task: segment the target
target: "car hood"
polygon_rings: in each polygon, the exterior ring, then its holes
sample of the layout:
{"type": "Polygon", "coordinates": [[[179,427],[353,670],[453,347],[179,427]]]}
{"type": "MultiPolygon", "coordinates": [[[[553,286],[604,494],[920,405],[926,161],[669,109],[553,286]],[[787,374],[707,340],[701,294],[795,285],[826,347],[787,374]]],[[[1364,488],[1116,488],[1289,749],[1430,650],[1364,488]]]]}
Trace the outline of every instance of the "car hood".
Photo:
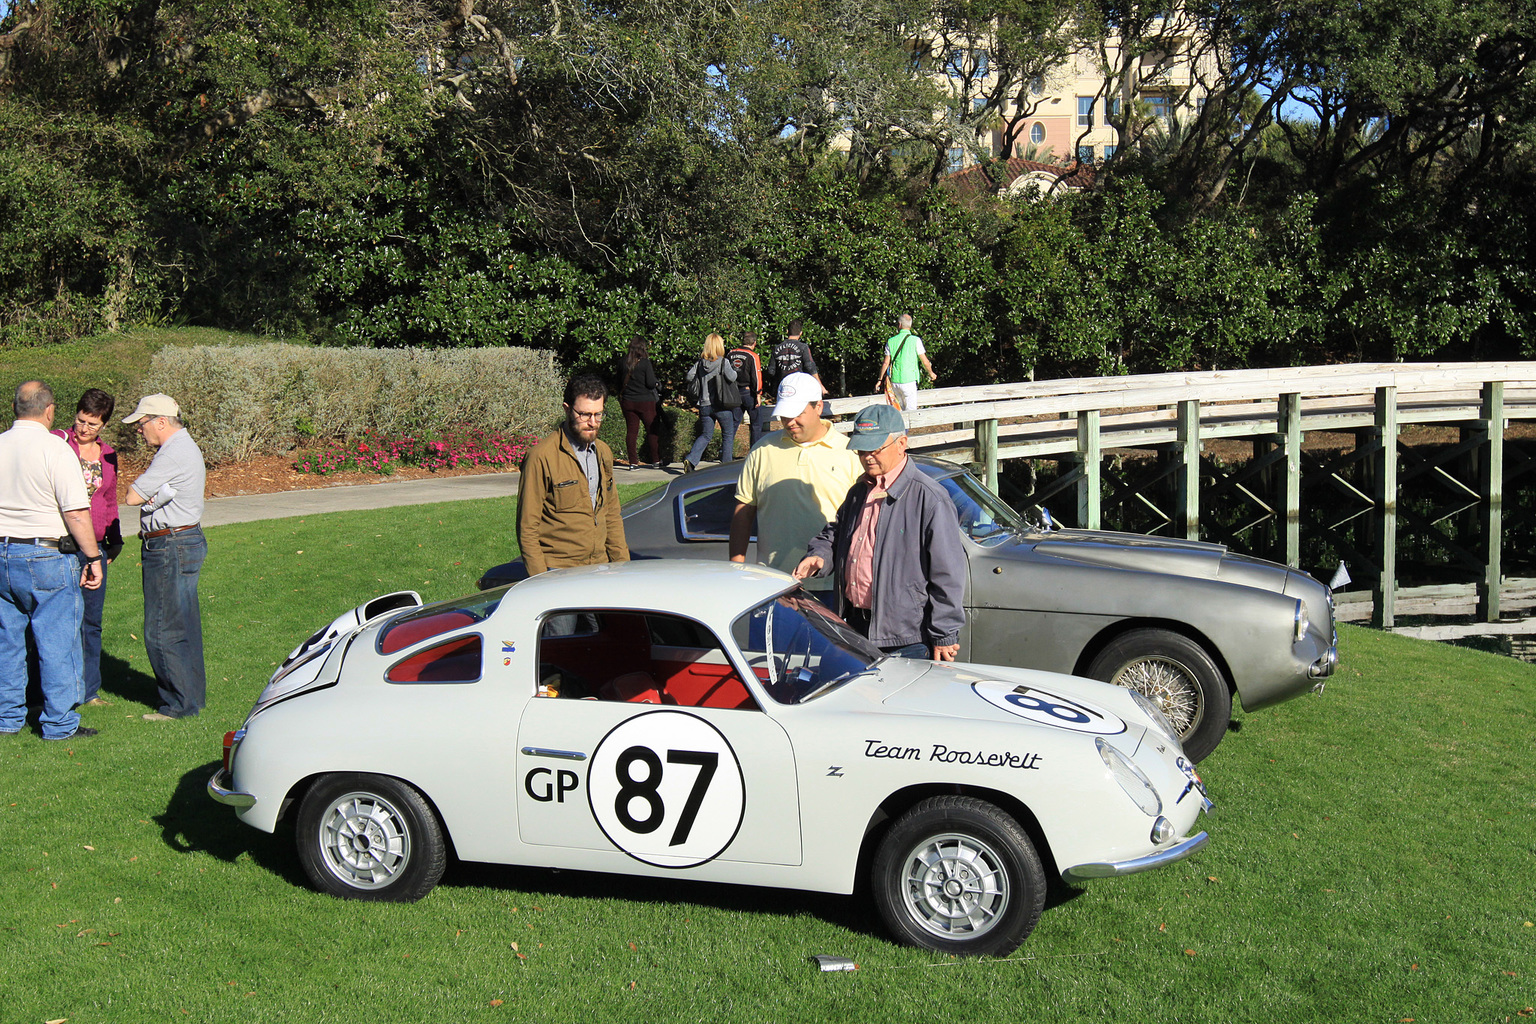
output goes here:
{"type": "Polygon", "coordinates": [[[1057,673],[990,665],[953,665],[914,661],[896,665],[894,659],[881,664],[886,693],[880,703],[883,708],[898,713],[982,721],[1091,735],[1124,735],[1133,751],[1152,724],[1125,689],[1102,682],[1057,673]]]}
{"type": "Polygon", "coordinates": [[[1036,561],[1046,559],[1077,565],[1214,580],[1284,594],[1297,589],[1296,576],[1306,576],[1282,565],[1250,556],[1232,553],[1222,544],[1107,531],[1063,530],[1049,533],[1024,534],[1015,544],[989,548],[988,556],[999,559],[1036,561]]]}
{"type": "Polygon", "coordinates": [[[1048,534],[1028,535],[1014,549],[1023,551],[1032,547],[1036,555],[1082,564],[1210,578],[1218,576],[1227,553],[1225,545],[1106,531],[1062,530],[1048,534]]]}

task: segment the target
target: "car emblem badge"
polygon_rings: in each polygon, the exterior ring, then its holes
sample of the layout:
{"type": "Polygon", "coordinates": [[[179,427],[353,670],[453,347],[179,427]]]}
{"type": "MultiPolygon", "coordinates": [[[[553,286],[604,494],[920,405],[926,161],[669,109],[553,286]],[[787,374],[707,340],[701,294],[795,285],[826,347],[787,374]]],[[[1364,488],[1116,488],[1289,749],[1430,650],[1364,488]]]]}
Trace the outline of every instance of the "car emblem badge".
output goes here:
{"type": "Polygon", "coordinates": [[[828,777],[843,777],[843,770],[842,766],[829,766],[828,777]]]}

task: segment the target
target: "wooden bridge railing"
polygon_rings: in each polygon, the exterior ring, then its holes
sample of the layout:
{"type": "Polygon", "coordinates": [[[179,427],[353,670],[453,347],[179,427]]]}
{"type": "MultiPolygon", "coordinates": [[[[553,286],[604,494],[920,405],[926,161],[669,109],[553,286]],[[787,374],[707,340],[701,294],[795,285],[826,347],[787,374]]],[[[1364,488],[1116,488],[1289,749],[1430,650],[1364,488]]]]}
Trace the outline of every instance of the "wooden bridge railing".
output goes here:
{"type": "MultiPolygon", "coordinates": [[[[1101,526],[1102,467],[1105,450],[1157,448],[1177,454],[1178,527],[1191,539],[1200,535],[1200,444],[1211,439],[1246,438],[1272,442],[1284,460],[1284,554],[1292,566],[1300,557],[1301,448],[1307,432],[1344,430],[1367,438],[1373,504],[1380,521],[1374,553],[1382,576],[1373,596],[1372,620],[1389,627],[1394,621],[1396,594],[1398,433],[1411,423],[1453,425],[1473,433],[1481,471],[1475,495],[1484,510],[1484,578],[1478,586],[1477,614],[1487,622],[1499,619],[1503,584],[1500,566],[1504,437],[1510,420],[1536,420],[1536,362],[1360,364],[1050,380],[922,391],[919,408],[907,415],[914,449],[974,463],[994,487],[1000,460],[1033,457],[1061,458],[1073,464],[1079,524],[1092,529],[1101,526]]],[[[878,398],[870,395],[833,400],[833,412],[851,413],[878,398]]]]}

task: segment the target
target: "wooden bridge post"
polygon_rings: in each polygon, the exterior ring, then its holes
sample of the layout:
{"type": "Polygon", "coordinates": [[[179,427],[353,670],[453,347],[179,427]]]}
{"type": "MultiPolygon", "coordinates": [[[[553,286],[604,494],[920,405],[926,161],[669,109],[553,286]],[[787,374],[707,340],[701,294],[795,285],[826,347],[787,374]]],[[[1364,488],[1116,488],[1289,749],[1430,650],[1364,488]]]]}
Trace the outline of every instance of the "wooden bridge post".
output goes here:
{"type": "Polygon", "coordinates": [[[1300,395],[1296,392],[1279,395],[1277,409],[1277,425],[1285,453],[1283,507],[1285,511],[1284,534],[1284,549],[1286,564],[1299,567],[1300,549],[1301,482],[1302,478],[1301,455],[1303,439],[1300,395]]]}
{"type": "Polygon", "coordinates": [[[999,421],[995,418],[982,420],[977,420],[974,425],[976,462],[983,467],[985,480],[988,488],[996,492],[998,485],[998,439],[999,421]]]}
{"type": "Polygon", "coordinates": [[[1373,598],[1372,624],[1381,628],[1391,628],[1395,622],[1397,510],[1397,448],[1398,426],[1397,390],[1394,385],[1376,388],[1373,435],[1378,445],[1374,479],[1373,497],[1380,519],[1376,533],[1375,556],[1381,570],[1373,598]]]}
{"type": "Polygon", "coordinates": [[[1100,410],[1083,410],[1077,414],[1077,455],[1080,471],[1077,487],[1079,529],[1101,529],[1101,475],[1100,410]]]}
{"type": "Polygon", "coordinates": [[[1500,619],[1501,609],[1502,488],[1504,471],[1504,381],[1492,381],[1483,383],[1482,390],[1479,428],[1485,432],[1486,451],[1482,460],[1479,487],[1483,517],[1482,530],[1484,547],[1485,575],[1478,589],[1478,617],[1481,621],[1496,622],[1500,619]]]}
{"type": "Polygon", "coordinates": [[[1199,416],[1200,404],[1198,400],[1180,400],[1177,409],[1177,440],[1181,462],[1180,472],[1177,478],[1177,505],[1183,520],[1185,538],[1198,541],[1200,532],[1199,509],[1200,465],[1201,443],[1199,433],[1199,416]]]}

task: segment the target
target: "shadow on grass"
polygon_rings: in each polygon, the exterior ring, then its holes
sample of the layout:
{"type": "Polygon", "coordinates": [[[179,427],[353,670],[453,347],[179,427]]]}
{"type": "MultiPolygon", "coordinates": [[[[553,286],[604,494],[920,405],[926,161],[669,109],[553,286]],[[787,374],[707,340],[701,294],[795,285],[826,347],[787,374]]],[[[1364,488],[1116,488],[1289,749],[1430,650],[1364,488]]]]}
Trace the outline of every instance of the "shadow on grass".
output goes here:
{"type": "Polygon", "coordinates": [[[888,933],[866,892],[857,892],[851,896],[702,881],[614,875],[608,873],[508,866],[456,861],[444,876],[442,885],[514,890],[539,895],[602,899],[622,899],[640,903],[692,905],[722,910],[790,916],[810,915],[858,934],[888,938],[888,933]]]}
{"type": "Polygon", "coordinates": [[[232,864],[243,854],[249,854],[256,864],[296,885],[306,885],[307,881],[294,849],[291,832],[280,825],[275,833],[269,834],[240,822],[234,808],[217,803],[207,793],[207,782],[222,763],[216,760],[184,772],[163,813],[153,817],[168,848],[180,853],[205,853],[232,864]]]}
{"type": "Polygon", "coordinates": [[[155,676],[133,668],[126,660],[103,653],[100,662],[103,692],[126,701],[143,704],[153,709],[158,707],[160,703],[155,676]]]}

